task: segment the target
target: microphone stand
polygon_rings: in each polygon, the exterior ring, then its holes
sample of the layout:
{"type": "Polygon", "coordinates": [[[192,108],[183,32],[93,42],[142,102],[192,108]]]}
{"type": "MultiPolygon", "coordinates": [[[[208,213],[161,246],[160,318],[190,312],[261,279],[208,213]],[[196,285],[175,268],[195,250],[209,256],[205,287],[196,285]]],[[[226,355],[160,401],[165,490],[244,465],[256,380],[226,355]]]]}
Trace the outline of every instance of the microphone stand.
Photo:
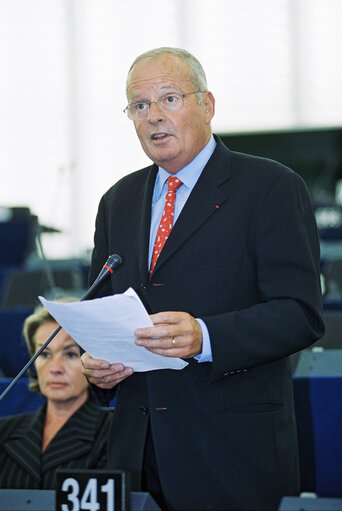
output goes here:
{"type": "MultiPolygon", "coordinates": [[[[120,255],[116,254],[112,254],[107,260],[97,278],[92,285],[81,298],[80,301],[84,301],[94,294],[98,287],[102,284],[103,280],[113,273],[115,268],[121,265],[123,261],[120,255]]],[[[46,341],[32,357],[7,387],[4,391],[0,396],[0,403],[7,394],[11,389],[30,367],[37,358],[45,349],[51,341],[57,334],[62,328],[60,324],[56,329],[46,341]]]]}

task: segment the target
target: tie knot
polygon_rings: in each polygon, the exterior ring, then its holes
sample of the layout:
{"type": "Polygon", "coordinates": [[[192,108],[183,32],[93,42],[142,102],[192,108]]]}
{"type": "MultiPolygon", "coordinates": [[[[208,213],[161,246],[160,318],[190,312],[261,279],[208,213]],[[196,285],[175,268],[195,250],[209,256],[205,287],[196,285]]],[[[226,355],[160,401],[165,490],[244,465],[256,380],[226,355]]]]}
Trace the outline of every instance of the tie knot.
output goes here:
{"type": "Polygon", "coordinates": [[[168,192],[173,192],[177,191],[179,187],[183,184],[181,180],[177,177],[176,176],[172,176],[167,179],[168,187],[168,192]]]}

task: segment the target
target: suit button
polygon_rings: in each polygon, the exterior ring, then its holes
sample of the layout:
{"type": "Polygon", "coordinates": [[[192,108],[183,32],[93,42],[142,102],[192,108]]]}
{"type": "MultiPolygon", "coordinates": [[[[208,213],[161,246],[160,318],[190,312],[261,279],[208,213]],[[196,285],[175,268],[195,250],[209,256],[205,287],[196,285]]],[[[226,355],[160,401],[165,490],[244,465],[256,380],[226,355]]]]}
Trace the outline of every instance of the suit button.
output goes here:
{"type": "Polygon", "coordinates": [[[148,409],[146,407],[142,406],[139,407],[143,415],[148,415],[148,409]]]}

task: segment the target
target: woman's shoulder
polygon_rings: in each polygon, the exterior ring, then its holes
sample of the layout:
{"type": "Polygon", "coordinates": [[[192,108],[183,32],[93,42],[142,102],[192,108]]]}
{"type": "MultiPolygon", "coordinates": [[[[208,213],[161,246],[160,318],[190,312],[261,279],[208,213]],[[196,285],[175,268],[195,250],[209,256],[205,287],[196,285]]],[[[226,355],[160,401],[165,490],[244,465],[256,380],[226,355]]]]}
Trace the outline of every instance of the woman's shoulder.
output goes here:
{"type": "Polygon", "coordinates": [[[103,423],[108,424],[110,424],[111,421],[113,416],[114,410],[114,408],[110,407],[103,407],[99,406],[99,413],[103,423]]]}
{"type": "Polygon", "coordinates": [[[101,423],[101,427],[106,428],[108,428],[111,422],[113,416],[114,408],[108,407],[104,407],[97,403],[96,404],[98,416],[98,421],[100,425],[101,423]]]}
{"type": "Polygon", "coordinates": [[[30,423],[35,412],[28,412],[30,413],[25,413],[6,416],[0,418],[0,442],[2,443],[4,439],[8,438],[9,435],[15,430],[22,429],[26,427],[30,423]]]}
{"type": "Polygon", "coordinates": [[[113,409],[108,408],[104,408],[98,407],[100,408],[99,413],[99,418],[97,431],[98,431],[99,436],[103,436],[104,439],[109,433],[110,427],[110,426],[112,422],[113,413],[113,409]]]}
{"type": "Polygon", "coordinates": [[[113,413],[113,408],[101,407],[96,398],[92,394],[85,403],[78,411],[75,417],[75,419],[77,415],[77,421],[81,420],[82,422],[87,421],[88,425],[91,427],[97,428],[108,427],[111,421],[113,413]]]}
{"type": "Polygon", "coordinates": [[[30,420],[31,417],[33,416],[34,412],[30,412],[28,413],[24,413],[5,416],[1,417],[0,420],[0,427],[5,427],[11,425],[12,423],[17,424],[23,423],[30,420]]]}

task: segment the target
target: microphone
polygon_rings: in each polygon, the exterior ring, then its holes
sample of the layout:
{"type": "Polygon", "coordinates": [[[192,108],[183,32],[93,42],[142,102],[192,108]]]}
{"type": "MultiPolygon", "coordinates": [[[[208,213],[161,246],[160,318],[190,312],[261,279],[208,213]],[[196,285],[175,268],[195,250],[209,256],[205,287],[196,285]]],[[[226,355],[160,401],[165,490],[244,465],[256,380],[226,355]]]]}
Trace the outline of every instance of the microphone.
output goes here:
{"type": "Polygon", "coordinates": [[[109,256],[102,269],[96,279],[92,285],[79,301],[83,301],[89,298],[89,296],[93,295],[94,293],[106,278],[113,274],[115,269],[119,267],[123,262],[123,260],[121,256],[117,254],[112,254],[114,255],[109,256]]]}
{"type": "MultiPolygon", "coordinates": [[[[123,264],[123,260],[121,256],[117,254],[112,254],[114,255],[109,256],[99,274],[94,282],[91,286],[82,297],[79,301],[83,301],[89,298],[98,288],[103,282],[107,278],[114,273],[114,270],[123,264]]],[[[57,334],[62,328],[60,324],[47,340],[32,357],[12,381],[6,388],[0,396],[0,402],[6,396],[9,391],[29,368],[36,359],[48,345],[51,341],[57,334]]]]}

